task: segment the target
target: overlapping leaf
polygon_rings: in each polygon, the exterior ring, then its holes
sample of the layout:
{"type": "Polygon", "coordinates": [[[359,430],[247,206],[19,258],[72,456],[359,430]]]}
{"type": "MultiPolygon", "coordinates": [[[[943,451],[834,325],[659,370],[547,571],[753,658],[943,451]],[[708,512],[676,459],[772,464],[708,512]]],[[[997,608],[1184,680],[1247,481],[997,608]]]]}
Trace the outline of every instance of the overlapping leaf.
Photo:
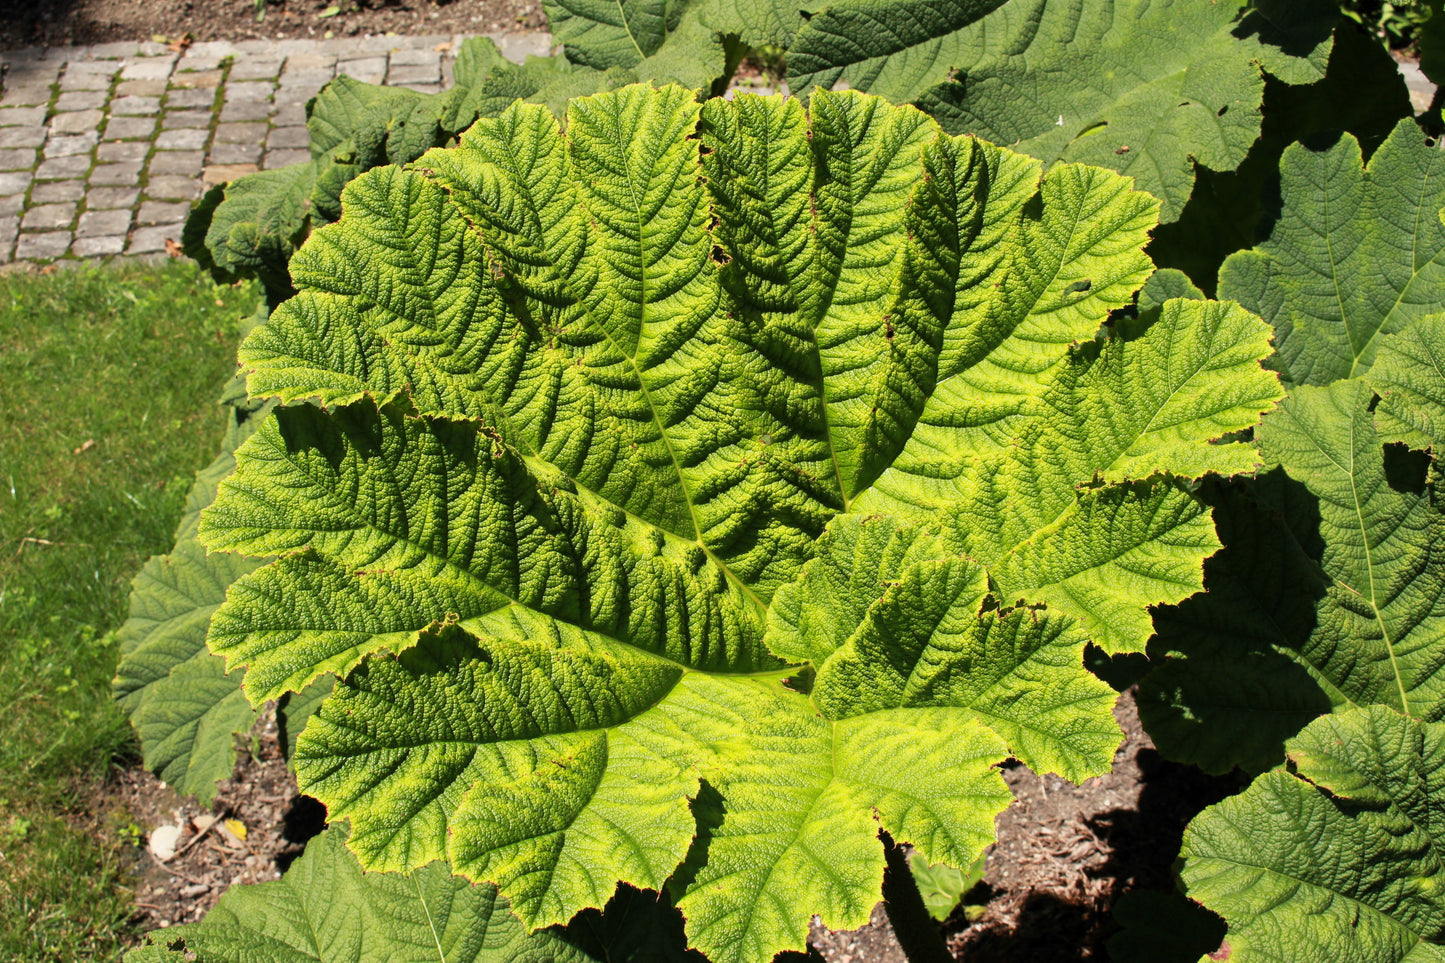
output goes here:
{"type": "Polygon", "coordinates": [[[194,963],[238,963],[253,960],[281,963],[479,963],[504,959],[510,963],[590,963],[595,960],[643,958],[665,961],[684,959],[679,919],[665,904],[648,895],[621,891],[605,914],[589,913],[569,929],[528,933],[491,886],[469,884],[437,864],[409,875],[363,872],[345,845],[345,830],[332,827],[308,843],[306,851],[279,881],[231,888],[201,922],[182,925],[153,934],[148,944],[126,953],[128,963],[156,963],[185,960],[194,963]]]}
{"type": "Polygon", "coordinates": [[[1221,771],[1239,764],[1258,771],[1279,763],[1285,740],[1318,713],[1380,703],[1430,722],[1445,716],[1445,608],[1445,559],[1439,554],[1445,527],[1437,502],[1437,470],[1423,449],[1435,447],[1445,382],[1437,363],[1445,302],[1445,232],[1438,215],[1445,202],[1431,176],[1441,156],[1411,122],[1404,122],[1364,167],[1352,137],[1317,152],[1298,145],[1286,151],[1283,190],[1286,207],[1269,240],[1226,261],[1219,290],[1260,311],[1275,324],[1282,355],[1276,362],[1297,386],[1259,431],[1264,455],[1280,469],[1244,488],[1214,493],[1227,550],[1210,563],[1206,594],[1160,616],[1155,654],[1167,657],[1141,687],[1141,716],[1164,752],[1221,771]],[[1385,447],[1394,441],[1421,450],[1414,454],[1385,447]]]}
{"type": "Polygon", "coordinates": [[[1259,778],[1243,793],[1205,810],[1185,832],[1180,873],[1189,895],[1223,916],[1230,925],[1226,941],[1230,960],[1326,959],[1391,962],[1440,958],[1445,952],[1445,904],[1437,885],[1443,870],[1440,806],[1445,799],[1445,727],[1407,719],[1389,708],[1376,706],[1318,719],[1288,744],[1289,770],[1277,769],[1259,778]]]}
{"type": "Polygon", "coordinates": [[[1261,315],[1275,327],[1279,368],[1288,382],[1319,385],[1364,374],[1374,361],[1381,336],[1403,331],[1416,320],[1445,306],[1445,225],[1438,215],[1445,206],[1445,157],[1412,120],[1402,120],[1365,167],[1356,139],[1346,134],[1325,151],[1295,145],[1285,152],[1281,166],[1283,210],[1269,238],[1256,248],[1230,256],[1221,270],[1219,292],[1261,315]]]}
{"type": "Polygon", "coordinates": [[[970,138],[949,138],[921,113],[857,94],[815,94],[806,113],[796,100],[746,97],[699,106],[687,90],[632,87],[571,104],[565,140],[547,111],[519,104],[406,169],[375,169],[347,187],[345,218],[315,233],[290,265],[300,290],[242,348],[252,394],[321,403],[283,408],[244,448],[201,528],[208,546],[280,559],[237,582],[211,623],[210,646],[247,670],[246,693],[260,701],[335,672],[343,679],[297,745],[300,782],[352,826],[351,846],[370,868],[408,869],[442,857],[465,875],[497,882],[529,926],[551,925],[606,899],[616,881],[678,892],[692,942],[715,960],[761,960],[803,943],[812,914],[839,928],[863,923],[881,887],[880,826],[933,860],[964,866],[980,851],[1008,794],[992,766],[1008,754],[1078,777],[1103,770],[1118,739],[1107,689],[1082,670],[1084,642],[1137,650],[1149,632],[1148,607],[1198,590],[1202,560],[1218,547],[1207,511],[1178,480],[1254,468],[1256,452],[1222,437],[1253,425],[1279,396],[1261,323],[1232,305],[1169,300],[1126,336],[1093,337],[1150,272],[1141,252],[1156,206],[1109,172],[1065,165],[1041,178],[1039,164],[970,138]]]}
{"type": "Polygon", "coordinates": [[[553,38],[565,48],[569,61],[599,71],[617,68],[640,70],[639,77],[677,83],[694,88],[705,87],[723,73],[723,50],[712,29],[700,22],[698,1],[680,0],[545,0],[543,6],[553,38]]]}
{"type": "Polygon", "coordinates": [[[1337,11],[1328,3],[1286,4],[1181,0],[1108,3],[1046,3],[1041,0],[942,2],[935,0],[839,0],[811,17],[793,40],[788,54],[789,78],[796,90],[845,83],[902,102],[917,103],[952,133],[972,133],[1051,162],[1063,160],[1097,164],[1138,178],[1139,186],[1162,198],[1164,221],[1176,219],[1193,187],[1193,161],[1217,170],[1234,170],[1259,134],[1264,69],[1287,83],[1308,83],[1323,75],[1337,11]]]}

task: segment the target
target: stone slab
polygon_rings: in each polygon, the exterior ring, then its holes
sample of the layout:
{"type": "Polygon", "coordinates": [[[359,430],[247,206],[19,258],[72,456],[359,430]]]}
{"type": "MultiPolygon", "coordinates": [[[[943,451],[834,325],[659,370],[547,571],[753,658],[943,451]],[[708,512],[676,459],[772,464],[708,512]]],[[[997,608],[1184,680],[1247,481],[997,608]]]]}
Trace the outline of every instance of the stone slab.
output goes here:
{"type": "Polygon", "coordinates": [[[90,184],[95,185],[118,186],[130,186],[138,183],[141,164],[134,162],[119,163],[99,165],[93,169],[89,177],[90,184]]]}
{"type": "Polygon", "coordinates": [[[210,152],[208,159],[211,164],[223,165],[246,164],[256,164],[260,161],[263,147],[259,144],[215,144],[210,152]]]}
{"type": "Polygon", "coordinates": [[[22,228],[26,230],[51,230],[68,228],[75,218],[76,202],[68,203],[46,204],[32,207],[26,212],[21,222],[22,228]]]}
{"type": "Polygon", "coordinates": [[[122,253],[126,244],[126,238],[124,234],[111,236],[97,237],[79,237],[71,244],[71,253],[79,257],[91,257],[115,255],[122,253]]]}
{"type": "Polygon", "coordinates": [[[131,215],[130,210],[89,210],[81,215],[76,231],[77,237],[99,237],[119,234],[123,236],[130,227],[131,215]]]}
{"type": "Polygon", "coordinates": [[[41,233],[20,233],[14,254],[17,260],[50,260],[65,254],[71,243],[71,234],[67,231],[41,233]]]}
{"type": "Polygon", "coordinates": [[[87,210],[99,210],[123,208],[128,209],[133,207],[139,195],[139,188],[118,186],[109,187],[93,187],[86,195],[87,210]]]}
{"type": "Polygon", "coordinates": [[[104,130],[104,137],[108,140],[118,140],[149,139],[155,131],[156,121],[154,117],[136,116],[119,116],[110,118],[104,130]]]}
{"type": "Polygon", "coordinates": [[[194,200],[201,195],[201,183],[197,178],[179,175],[158,175],[152,171],[143,190],[144,196],[148,198],[163,199],[194,200]]]}
{"type": "Polygon", "coordinates": [[[69,180],[39,183],[32,187],[30,195],[30,204],[35,205],[75,202],[86,196],[85,182],[78,180],[69,180]]]}

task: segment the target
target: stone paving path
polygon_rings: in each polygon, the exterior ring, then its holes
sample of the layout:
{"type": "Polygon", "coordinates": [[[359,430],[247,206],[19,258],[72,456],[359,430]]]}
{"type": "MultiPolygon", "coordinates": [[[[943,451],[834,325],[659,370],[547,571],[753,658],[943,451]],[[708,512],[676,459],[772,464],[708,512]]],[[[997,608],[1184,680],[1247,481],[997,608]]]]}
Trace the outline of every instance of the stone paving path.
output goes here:
{"type": "MultiPolygon", "coordinates": [[[[435,92],[450,84],[452,63],[462,36],[348,38],[328,41],[261,41],[196,43],[181,54],[155,43],[123,43],[0,52],[0,262],[164,252],[167,240],[178,241],[187,213],[204,188],[259,169],[280,167],[309,158],[304,103],[339,72],[363,81],[435,92]]],[[[547,33],[519,33],[495,37],[505,56],[515,61],[549,52],[551,41],[547,33]]]]}

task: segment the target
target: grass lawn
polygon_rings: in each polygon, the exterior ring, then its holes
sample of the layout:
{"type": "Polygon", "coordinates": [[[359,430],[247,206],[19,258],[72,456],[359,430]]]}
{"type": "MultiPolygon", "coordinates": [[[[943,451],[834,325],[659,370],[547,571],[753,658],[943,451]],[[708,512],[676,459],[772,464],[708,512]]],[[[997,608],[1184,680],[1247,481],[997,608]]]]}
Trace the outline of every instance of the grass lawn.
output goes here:
{"type": "Polygon", "coordinates": [[[212,458],[225,422],[215,399],[231,372],[239,321],[255,304],[250,288],[217,288],[186,261],[159,266],[132,265],[0,276],[0,960],[115,960],[130,916],[130,898],[116,860],[122,834],[87,817],[84,800],[117,759],[133,758],[136,750],[127,723],[109,699],[117,652],[108,635],[126,616],[129,580],[149,555],[167,551],[193,472],[212,458]]]}

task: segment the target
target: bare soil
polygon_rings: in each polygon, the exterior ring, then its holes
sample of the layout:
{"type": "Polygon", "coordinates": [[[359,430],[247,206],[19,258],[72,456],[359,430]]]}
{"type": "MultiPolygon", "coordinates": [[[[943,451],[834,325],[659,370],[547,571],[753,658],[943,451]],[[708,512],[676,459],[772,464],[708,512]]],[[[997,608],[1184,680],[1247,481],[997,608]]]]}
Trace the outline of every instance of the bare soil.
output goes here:
{"type": "MultiPolygon", "coordinates": [[[[1172,866],[1185,825],[1203,808],[1242,788],[1233,777],[1208,777],[1195,768],[1171,763],[1161,758],[1139,723],[1132,690],[1125,691],[1114,710],[1126,736],[1110,773],[1077,786],[1053,775],[1040,776],[1017,762],[1006,765],[1003,774],[1016,799],[997,819],[998,841],[988,854],[986,879],[965,897],[965,904],[984,907],[971,921],[960,908],[941,928],[949,949],[959,963],[1077,963],[1109,960],[1106,943],[1116,930],[1112,906],[1125,893],[1137,889],[1173,890],[1172,866]]],[[[142,835],[129,850],[139,932],[199,920],[231,885],[276,880],[325,824],[322,805],[298,793],[294,777],[286,768],[274,720],[264,720],[253,733],[251,750],[242,751],[231,779],[222,782],[210,808],[182,797],[139,766],[119,772],[98,793],[91,809],[113,833],[128,823],[146,832],[167,824],[182,827],[177,855],[163,863],[153,857],[142,835]],[[219,827],[226,819],[237,819],[247,828],[243,841],[227,836],[219,827]]],[[[868,927],[846,932],[813,927],[810,944],[826,963],[908,963],[880,903],[868,927]]]]}
{"type": "Polygon", "coordinates": [[[312,39],[393,33],[406,36],[495,33],[543,29],[546,23],[538,0],[335,0],[274,0],[264,3],[264,18],[257,21],[257,0],[0,0],[0,50],[31,46],[61,46],[120,41],[177,40],[188,34],[193,41],[268,39],[312,39]]]}
{"type": "MultiPolygon", "coordinates": [[[[1140,726],[1132,688],[1122,693],[1114,712],[1126,736],[1109,774],[1075,785],[1053,775],[1040,776],[1016,761],[1005,766],[1004,777],[1016,799],[997,819],[998,840],[989,853],[985,880],[965,897],[964,903],[984,906],[983,914],[970,923],[960,908],[942,927],[948,947],[959,963],[1074,963],[1109,960],[1106,942],[1117,930],[1111,911],[1116,900],[1129,890],[1150,889],[1168,893],[1174,889],[1172,870],[1185,826],[1201,809],[1243,788],[1233,777],[1207,777],[1196,768],[1164,761],[1140,726]]],[[[810,942],[828,963],[906,963],[903,953],[880,907],[867,927],[852,932],[831,932],[815,926],[810,942]]]]}
{"type": "Polygon", "coordinates": [[[230,779],[219,782],[216,796],[209,808],[179,794],[140,766],[119,771],[100,790],[93,807],[104,814],[100,823],[123,835],[130,828],[136,845],[125,848],[136,904],[135,924],[139,933],[199,920],[231,886],[276,880],[303,850],[306,842],[324,827],[324,807],[297,792],[295,778],[286,767],[274,718],[262,721],[253,732],[252,747],[242,750],[230,779]],[[149,833],[166,824],[182,828],[175,856],[163,862],[155,857],[148,844],[149,833]],[[227,829],[226,821],[235,820],[244,828],[243,838],[227,829]]]}

